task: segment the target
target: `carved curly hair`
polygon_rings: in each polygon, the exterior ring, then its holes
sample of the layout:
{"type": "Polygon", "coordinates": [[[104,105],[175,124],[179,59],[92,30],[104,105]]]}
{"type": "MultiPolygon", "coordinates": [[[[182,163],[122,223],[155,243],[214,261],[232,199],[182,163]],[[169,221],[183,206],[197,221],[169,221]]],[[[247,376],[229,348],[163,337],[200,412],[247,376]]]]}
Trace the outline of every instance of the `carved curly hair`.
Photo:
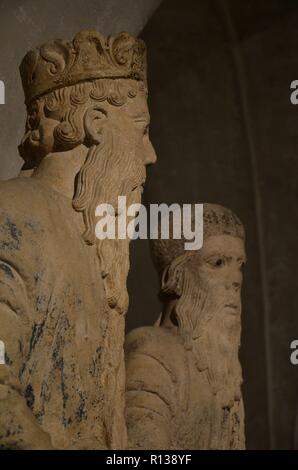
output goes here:
{"type": "Polygon", "coordinates": [[[39,98],[31,103],[27,109],[27,116],[25,134],[19,146],[19,153],[25,162],[22,170],[34,169],[39,163],[50,151],[65,151],[73,149],[83,143],[88,147],[92,144],[88,140],[84,127],[84,122],[83,117],[90,103],[106,101],[112,105],[117,106],[122,106],[129,99],[136,97],[139,91],[143,91],[147,92],[145,83],[131,79],[98,79],[89,81],[80,82],[74,85],[58,89],[39,98]],[[53,136],[54,139],[53,148],[48,148],[41,143],[41,138],[39,126],[41,115],[59,121],[54,131],[53,136]]]}

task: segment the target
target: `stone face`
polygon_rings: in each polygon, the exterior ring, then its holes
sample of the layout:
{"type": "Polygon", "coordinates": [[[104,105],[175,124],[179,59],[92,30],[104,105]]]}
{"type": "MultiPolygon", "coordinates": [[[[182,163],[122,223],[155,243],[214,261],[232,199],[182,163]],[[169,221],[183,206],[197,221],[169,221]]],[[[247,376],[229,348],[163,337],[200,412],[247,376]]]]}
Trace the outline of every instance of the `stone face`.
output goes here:
{"type": "MultiPolygon", "coordinates": [[[[125,240],[96,240],[95,235],[95,207],[102,202],[116,204],[118,194],[126,195],[129,202],[139,202],[146,175],[145,166],[155,162],[156,157],[148,136],[147,88],[144,81],[131,78],[131,62],[127,63],[127,77],[121,71],[121,77],[105,78],[108,65],[103,61],[100,78],[95,79],[91,71],[89,81],[79,81],[79,68],[68,87],[61,79],[61,57],[66,52],[59,42],[50,43],[56,50],[39,49],[33,53],[42,56],[37,68],[31,54],[23,82],[28,99],[26,132],[19,149],[25,161],[23,176],[0,184],[0,336],[5,345],[5,365],[0,365],[0,447],[7,449],[89,449],[124,448],[126,444],[126,429],[124,417],[124,401],[125,381],[123,348],[125,315],[128,303],[126,280],[129,267],[129,242],[125,240]],[[42,84],[41,77],[47,77],[48,70],[60,77],[55,88],[51,79],[42,84]],[[31,79],[39,84],[35,90],[31,79]]],[[[137,42],[127,34],[118,40],[117,50],[121,56],[121,43],[123,37],[126,52],[137,42]]],[[[121,63],[126,65],[126,56],[121,57],[121,63]]]]}
{"type": "Polygon", "coordinates": [[[126,341],[126,415],[129,447],[133,449],[241,449],[245,448],[243,399],[241,394],[242,372],[238,356],[241,328],[241,301],[242,267],[245,262],[244,230],[238,218],[227,209],[220,206],[204,204],[204,243],[202,249],[196,252],[180,252],[184,240],[157,240],[153,242],[153,257],[160,276],[163,306],[162,315],[155,326],[139,328],[128,334],[126,341]]]}

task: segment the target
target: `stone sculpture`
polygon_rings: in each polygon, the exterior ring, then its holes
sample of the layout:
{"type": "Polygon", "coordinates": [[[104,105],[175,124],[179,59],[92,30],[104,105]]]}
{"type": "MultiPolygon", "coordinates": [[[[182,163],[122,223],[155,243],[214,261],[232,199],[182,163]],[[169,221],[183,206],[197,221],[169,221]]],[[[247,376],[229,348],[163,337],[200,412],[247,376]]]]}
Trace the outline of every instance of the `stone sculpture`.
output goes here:
{"type": "Polygon", "coordinates": [[[184,251],[184,240],[171,239],[167,240],[158,239],[152,242],[153,258],[160,277],[161,285],[162,315],[155,326],[138,328],[128,334],[125,347],[127,375],[126,394],[126,413],[129,447],[133,449],[241,449],[245,447],[243,402],[241,394],[242,373],[238,355],[241,327],[241,301],[242,267],[245,261],[244,228],[240,221],[229,209],[213,204],[204,204],[203,226],[204,240],[202,249],[197,251],[184,251]]]}
{"type": "Polygon", "coordinates": [[[95,208],[101,202],[116,204],[118,195],[126,195],[128,203],[139,202],[146,175],[145,166],[155,162],[156,157],[148,136],[149,118],[147,103],[145,44],[126,33],[107,38],[97,32],[84,31],[77,34],[73,41],[53,40],[27,54],[20,67],[28,114],[25,134],[19,149],[25,163],[20,177],[0,184],[0,339],[5,345],[5,365],[0,365],[0,447],[12,449],[91,449],[124,448],[126,444],[126,428],[124,418],[124,403],[125,385],[123,348],[125,315],[128,304],[126,281],[129,265],[129,240],[96,240],[95,235],[95,208]]]}

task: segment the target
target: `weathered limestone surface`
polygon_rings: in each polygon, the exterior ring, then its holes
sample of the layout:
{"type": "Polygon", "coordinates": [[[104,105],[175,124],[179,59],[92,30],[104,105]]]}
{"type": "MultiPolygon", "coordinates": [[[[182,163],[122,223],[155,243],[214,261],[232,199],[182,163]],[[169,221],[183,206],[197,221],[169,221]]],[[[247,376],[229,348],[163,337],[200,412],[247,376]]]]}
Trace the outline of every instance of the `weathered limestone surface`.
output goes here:
{"type": "Polygon", "coordinates": [[[129,245],[127,240],[96,240],[95,235],[95,207],[102,202],[116,204],[118,194],[126,195],[129,202],[139,202],[146,175],[145,166],[154,162],[156,157],[148,136],[149,115],[147,105],[145,44],[126,33],[108,38],[97,32],[85,31],[77,34],[73,41],[54,40],[28,53],[20,66],[28,113],[25,135],[19,148],[27,175],[0,184],[0,336],[6,347],[6,365],[0,365],[0,447],[12,449],[68,448],[73,449],[122,448],[126,446],[126,430],[124,418],[124,402],[125,382],[123,348],[125,315],[128,304],[126,281],[129,265],[129,245]]]}
{"type": "Polygon", "coordinates": [[[161,281],[162,315],[155,326],[135,329],[128,334],[126,342],[126,362],[127,372],[126,395],[126,413],[129,447],[135,449],[243,449],[245,445],[243,400],[241,392],[242,372],[238,356],[241,328],[241,301],[242,267],[245,261],[244,229],[238,218],[229,210],[213,204],[204,204],[204,244],[200,251],[184,251],[184,240],[157,240],[153,242],[153,256],[161,281]]]}

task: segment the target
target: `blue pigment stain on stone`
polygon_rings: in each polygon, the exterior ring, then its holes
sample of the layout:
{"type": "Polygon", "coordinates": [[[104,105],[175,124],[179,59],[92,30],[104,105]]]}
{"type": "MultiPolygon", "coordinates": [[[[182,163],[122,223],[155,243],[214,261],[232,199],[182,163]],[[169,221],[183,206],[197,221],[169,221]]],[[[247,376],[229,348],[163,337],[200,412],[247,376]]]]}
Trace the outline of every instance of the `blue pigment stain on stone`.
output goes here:
{"type": "Polygon", "coordinates": [[[2,232],[2,236],[0,240],[0,249],[12,251],[13,250],[19,250],[20,240],[22,234],[21,230],[18,229],[15,223],[12,222],[9,218],[10,217],[6,217],[5,225],[4,223],[0,228],[0,232],[2,232]]]}

